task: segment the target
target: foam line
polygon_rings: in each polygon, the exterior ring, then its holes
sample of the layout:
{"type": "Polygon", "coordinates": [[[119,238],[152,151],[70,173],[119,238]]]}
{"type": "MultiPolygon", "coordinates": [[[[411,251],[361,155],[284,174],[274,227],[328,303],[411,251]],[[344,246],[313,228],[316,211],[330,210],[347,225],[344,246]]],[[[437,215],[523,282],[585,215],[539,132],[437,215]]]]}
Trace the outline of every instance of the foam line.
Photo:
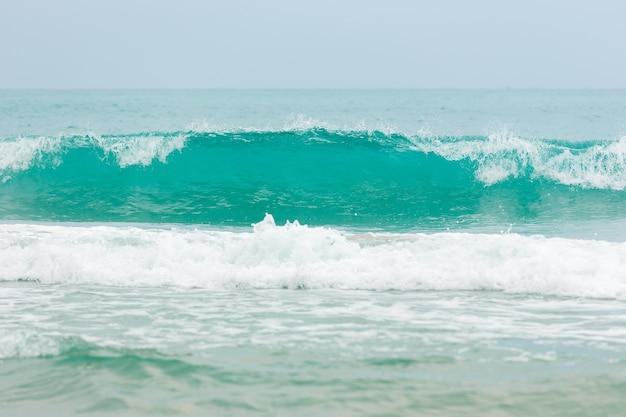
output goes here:
{"type": "Polygon", "coordinates": [[[13,281],[26,279],[46,283],[94,284],[120,286],[177,286],[216,289],[257,288],[323,288],[412,291],[421,290],[483,290],[585,297],[626,298],[626,243],[524,236],[514,234],[492,235],[457,233],[415,234],[388,234],[379,233],[351,234],[328,228],[312,228],[295,223],[277,226],[269,214],[251,231],[237,232],[182,228],[169,229],[101,226],[79,227],[52,225],[0,224],[0,280],[13,281]]]}

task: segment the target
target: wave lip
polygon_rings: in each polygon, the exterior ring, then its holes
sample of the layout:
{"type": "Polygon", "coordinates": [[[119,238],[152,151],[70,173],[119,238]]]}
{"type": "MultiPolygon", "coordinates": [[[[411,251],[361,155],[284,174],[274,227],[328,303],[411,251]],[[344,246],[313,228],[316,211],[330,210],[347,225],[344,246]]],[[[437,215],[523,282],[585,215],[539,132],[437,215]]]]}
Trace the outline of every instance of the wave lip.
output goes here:
{"type": "Polygon", "coordinates": [[[576,185],[589,188],[624,190],[626,186],[626,136],[617,141],[604,144],[595,144],[586,149],[581,151],[566,149],[557,157],[552,158],[545,167],[543,175],[553,179],[560,183],[568,185],[576,185]]]}
{"type": "Polygon", "coordinates": [[[27,138],[19,137],[11,140],[0,140],[0,174],[7,171],[22,171],[27,170],[37,163],[41,164],[52,158],[52,166],[60,164],[60,157],[59,153],[62,145],[62,138],[39,137],[27,138]]]}
{"type": "Polygon", "coordinates": [[[140,134],[120,135],[109,135],[101,136],[90,133],[84,136],[32,137],[22,137],[0,140],[0,175],[26,171],[34,167],[45,168],[55,168],[62,164],[66,155],[73,150],[84,148],[92,148],[104,162],[111,157],[115,159],[119,167],[124,168],[134,165],[148,166],[155,160],[165,163],[169,155],[175,151],[180,151],[185,147],[187,136],[177,132],[169,133],[149,132],[140,134]]]}
{"type": "Polygon", "coordinates": [[[476,163],[475,175],[478,180],[489,186],[502,182],[510,178],[545,178],[564,185],[591,188],[622,190],[626,188],[626,136],[617,141],[574,143],[561,141],[521,139],[506,130],[486,137],[450,138],[412,138],[415,148],[421,151],[435,153],[449,160],[456,161],[468,160],[476,163]]]}
{"type": "Polygon", "coordinates": [[[307,227],[294,222],[278,227],[269,214],[251,231],[235,232],[189,228],[154,229],[102,226],[85,227],[5,224],[0,226],[0,281],[31,280],[46,284],[51,283],[91,284],[121,286],[176,286],[214,289],[283,288],[422,291],[427,290],[480,290],[565,296],[626,299],[626,243],[523,236],[513,234],[491,235],[458,233],[414,234],[372,233],[352,234],[328,228],[307,227]]]}

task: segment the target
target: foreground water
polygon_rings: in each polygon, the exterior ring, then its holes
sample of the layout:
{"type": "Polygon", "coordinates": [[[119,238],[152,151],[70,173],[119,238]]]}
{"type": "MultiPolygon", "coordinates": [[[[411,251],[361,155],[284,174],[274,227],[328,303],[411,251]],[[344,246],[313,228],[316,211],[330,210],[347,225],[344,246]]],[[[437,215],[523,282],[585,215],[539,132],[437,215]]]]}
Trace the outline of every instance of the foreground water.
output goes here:
{"type": "Polygon", "coordinates": [[[98,413],[121,415],[147,414],[220,415],[260,414],[283,415],[443,415],[619,415],[626,386],[626,307],[623,302],[477,292],[386,292],[318,290],[308,291],[260,290],[222,291],[161,288],[146,289],[18,283],[3,286],[1,353],[5,358],[0,371],[3,383],[3,410],[11,415],[40,413],[36,406],[46,404],[46,413],[60,415],[98,413]]]}
{"type": "Polygon", "coordinates": [[[0,410],[7,415],[118,415],[599,415],[621,415],[626,381],[626,141],[626,94],[622,91],[402,91],[380,92],[181,91],[68,92],[2,91],[0,103],[0,410]]]}

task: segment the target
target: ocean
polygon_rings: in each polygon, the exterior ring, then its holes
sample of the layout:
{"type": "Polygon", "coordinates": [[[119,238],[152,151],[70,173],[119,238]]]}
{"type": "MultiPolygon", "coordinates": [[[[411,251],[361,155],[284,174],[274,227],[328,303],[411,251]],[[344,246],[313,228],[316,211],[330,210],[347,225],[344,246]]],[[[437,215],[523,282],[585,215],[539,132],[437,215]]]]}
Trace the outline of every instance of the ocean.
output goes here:
{"type": "Polygon", "coordinates": [[[626,90],[543,90],[267,90],[1,90],[0,95],[0,415],[5,416],[179,416],[528,416],[622,416],[626,389],[626,90]]]}

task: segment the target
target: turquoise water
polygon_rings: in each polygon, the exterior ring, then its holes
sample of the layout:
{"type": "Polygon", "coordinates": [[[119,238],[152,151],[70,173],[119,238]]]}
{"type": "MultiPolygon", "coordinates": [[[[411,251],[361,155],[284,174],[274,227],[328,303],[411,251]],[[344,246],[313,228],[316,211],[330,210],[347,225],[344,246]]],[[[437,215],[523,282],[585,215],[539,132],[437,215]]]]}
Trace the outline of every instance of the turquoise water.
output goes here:
{"type": "Polygon", "coordinates": [[[565,222],[573,225],[598,219],[620,221],[626,198],[625,141],[598,140],[572,143],[562,140],[522,139],[507,132],[486,136],[441,137],[370,131],[339,131],[323,128],[307,128],[276,131],[245,130],[196,132],[192,131],[162,132],[97,136],[19,137],[6,140],[0,213],[3,219],[52,221],[141,222],[248,226],[266,212],[271,212],[279,222],[296,219],[309,225],[391,230],[429,230],[477,228],[493,231],[506,224],[550,234],[560,234],[565,222]]]}
{"type": "Polygon", "coordinates": [[[0,103],[0,409],[10,415],[89,415],[585,415],[620,415],[626,380],[626,111],[625,91],[1,91],[0,103]]]}

